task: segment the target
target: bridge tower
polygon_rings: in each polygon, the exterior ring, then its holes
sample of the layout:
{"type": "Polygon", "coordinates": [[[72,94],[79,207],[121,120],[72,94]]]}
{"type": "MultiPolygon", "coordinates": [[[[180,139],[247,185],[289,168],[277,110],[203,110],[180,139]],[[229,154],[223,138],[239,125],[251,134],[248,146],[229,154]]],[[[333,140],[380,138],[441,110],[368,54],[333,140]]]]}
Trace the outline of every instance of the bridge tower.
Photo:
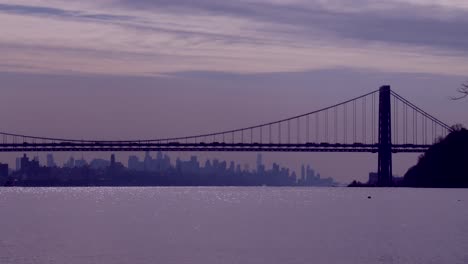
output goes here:
{"type": "Polygon", "coordinates": [[[392,173],[392,157],[391,124],[391,92],[390,86],[382,86],[379,91],[379,134],[378,157],[378,186],[384,187],[386,186],[390,186],[393,184],[392,173]]]}

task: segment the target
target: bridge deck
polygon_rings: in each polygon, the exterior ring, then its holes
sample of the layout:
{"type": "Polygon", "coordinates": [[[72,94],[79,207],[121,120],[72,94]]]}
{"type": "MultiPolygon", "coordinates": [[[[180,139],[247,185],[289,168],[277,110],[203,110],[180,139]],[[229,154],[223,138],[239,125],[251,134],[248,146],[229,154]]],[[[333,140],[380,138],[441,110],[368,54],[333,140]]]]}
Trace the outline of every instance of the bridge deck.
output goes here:
{"type": "MultiPolygon", "coordinates": [[[[124,152],[147,151],[180,151],[215,152],[219,151],[230,152],[357,152],[378,153],[379,144],[365,144],[361,143],[347,144],[315,143],[292,144],[262,143],[183,143],[176,142],[162,143],[149,143],[143,142],[139,143],[131,142],[85,142],[81,143],[73,142],[61,142],[57,143],[28,143],[6,144],[0,144],[0,152],[64,152],[68,151],[91,152],[124,152]]],[[[392,153],[416,153],[426,151],[431,145],[423,145],[403,144],[397,145],[392,146],[392,153]]]]}

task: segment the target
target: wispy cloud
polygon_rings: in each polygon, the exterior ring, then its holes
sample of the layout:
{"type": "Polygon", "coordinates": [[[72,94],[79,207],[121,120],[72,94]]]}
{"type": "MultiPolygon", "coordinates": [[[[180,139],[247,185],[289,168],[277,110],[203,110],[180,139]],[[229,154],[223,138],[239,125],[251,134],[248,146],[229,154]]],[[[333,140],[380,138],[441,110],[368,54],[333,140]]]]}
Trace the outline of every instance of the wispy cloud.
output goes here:
{"type": "Polygon", "coordinates": [[[112,0],[74,2],[59,0],[20,0],[16,1],[0,0],[0,21],[2,25],[2,37],[0,41],[0,70],[7,71],[69,72],[146,75],[186,71],[268,72],[302,71],[335,67],[368,68],[386,71],[462,74],[468,72],[468,4],[457,0],[432,2],[419,0],[393,1],[371,1],[317,0],[313,1],[291,0],[250,0],[228,1],[206,0],[191,1],[187,0],[112,0]]]}

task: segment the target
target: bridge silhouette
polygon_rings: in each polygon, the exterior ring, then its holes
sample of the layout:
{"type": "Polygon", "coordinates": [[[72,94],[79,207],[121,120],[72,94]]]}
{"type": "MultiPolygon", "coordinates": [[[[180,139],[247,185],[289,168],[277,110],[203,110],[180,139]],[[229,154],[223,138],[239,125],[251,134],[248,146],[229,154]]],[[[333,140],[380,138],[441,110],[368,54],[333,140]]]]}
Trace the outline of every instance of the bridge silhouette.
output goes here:
{"type": "Polygon", "coordinates": [[[272,122],[233,130],[191,136],[137,140],[84,140],[31,136],[1,132],[0,152],[44,152],[89,151],[93,152],[108,151],[112,152],[123,151],[129,152],[138,151],[188,151],[261,152],[361,152],[378,153],[378,186],[392,186],[392,153],[416,153],[425,151],[441,137],[446,136],[453,128],[427,113],[386,86],[382,86],[380,89],[328,107],[304,114],[272,122]]]}

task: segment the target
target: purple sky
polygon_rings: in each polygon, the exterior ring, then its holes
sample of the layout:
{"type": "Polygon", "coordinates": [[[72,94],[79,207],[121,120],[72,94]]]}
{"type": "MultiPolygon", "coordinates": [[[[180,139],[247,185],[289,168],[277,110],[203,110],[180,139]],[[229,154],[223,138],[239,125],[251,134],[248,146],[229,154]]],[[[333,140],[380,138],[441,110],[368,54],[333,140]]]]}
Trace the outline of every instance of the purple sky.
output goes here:
{"type": "MultiPolygon", "coordinates": [[[[2,27],[0,42],[0,116],[2,131],[44,136],[108,139],[149,138],[194,134],[248,126],[311,111],[376,89],[382,84],[391,84],[394,90],[425,110],[449,124],[460,123],[467,125],[466,109],[468,102],[449,100],[461,83],[468,80],[468,2],[460,0],[433,1],[423,0],[366,1],[330,0],[249,0],[229,1],[207,0],[120,0],[84,1],[0,0],[0,20],[2,27]]],[[[332,176],[343,182],[365,178],[368,172],[376,168],[376,155],[366,154],[264,154],[267,163],[275,160],[296,167],[301,163],[312,163],[324,176],[332,176]]],[[[403,174],[417,159],[417,155],[396,155],[394,165],[396,173],[403,174]]],[[[212,154],[203,156],[238,160],[244,162],[254,160],[255,154],[212,154]]],[[[12,155],[1,155],[10,162],[12,155]]],[[[189,154],[173,153],[184,157],[189,154]]]]}

